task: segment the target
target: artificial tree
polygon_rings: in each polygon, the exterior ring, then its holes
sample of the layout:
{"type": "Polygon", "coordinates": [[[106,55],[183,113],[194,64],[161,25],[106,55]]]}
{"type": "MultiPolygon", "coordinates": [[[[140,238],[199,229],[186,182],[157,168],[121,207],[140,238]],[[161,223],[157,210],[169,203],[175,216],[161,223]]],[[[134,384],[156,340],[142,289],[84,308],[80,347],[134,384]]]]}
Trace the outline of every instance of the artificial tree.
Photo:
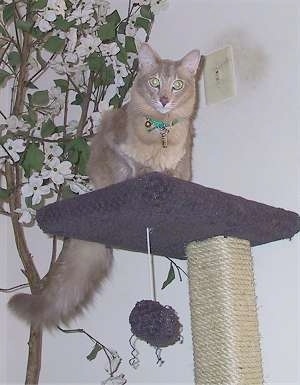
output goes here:
{"type": "MultiPolygon", "coordinates": [[[[1,93],[11,100],[9,109],[0,108],[0,214],[8,216],[11,221],[17,249],[30,290],[34,294],[39,293],[44,283],[35,264],[24,233],[24,226],[34,226],[36,210],[51,201],[58,201],[77,194],[82,194],[92,189],[86,174],[86,165],[89,155],[89,139],[94,135],[104,110],[118,107],[125,103],[137,70],[137,51],[141,41],[148,40],[156,13],[167,4],[166,0],[128,0],[128,13],[124,17],[105,0],[28,0],[1,0],[0,5],[0,81],[1,93]]],[[[40,370],[42,349],[42,329],[31,326],[30,331],[26,384],[38,384],[40,370]]],[[[55,262],[57,251],[57,236],[52,237],[52,255],[49,272],[55,262]]]]}

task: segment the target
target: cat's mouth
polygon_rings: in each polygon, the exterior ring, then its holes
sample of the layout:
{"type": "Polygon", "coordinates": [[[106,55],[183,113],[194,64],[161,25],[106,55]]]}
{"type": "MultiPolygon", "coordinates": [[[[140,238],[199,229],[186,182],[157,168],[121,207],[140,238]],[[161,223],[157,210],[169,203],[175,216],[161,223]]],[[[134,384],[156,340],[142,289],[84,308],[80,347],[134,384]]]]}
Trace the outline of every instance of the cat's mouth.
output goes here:
{"type": "Polygon", "coordinates": [[[169,103],[164,106],[160,103],[155,103],[154,106],[155,109],[159,112],[163,114],[167,114],[168,113],[173,109],[173,105],[169,103]]]}

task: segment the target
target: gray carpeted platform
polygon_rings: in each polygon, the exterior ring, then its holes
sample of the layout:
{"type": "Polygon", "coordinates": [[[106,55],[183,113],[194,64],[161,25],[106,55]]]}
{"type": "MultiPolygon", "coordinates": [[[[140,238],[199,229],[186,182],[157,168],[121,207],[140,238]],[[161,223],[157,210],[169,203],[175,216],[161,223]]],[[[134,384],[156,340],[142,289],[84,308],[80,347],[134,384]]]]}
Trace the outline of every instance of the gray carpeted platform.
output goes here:
{"type": "Polygon", "coordinates": [[[291,237],[300,230],[300,220],[298,214],[239,197],[159,173],[150,173],[140,177],[136,178],[83,195],[46,206],[37,212],[37,222],[44,232],[62,236],[100,242],[112,247],[142,252],[147,252],[146,234],[146,227],[151,227],[151,245],[153,254],[185,259],[185,246],[190,242],[196,240],[202,240],[218,235],[231,236],[249,240],[253,246],[291,237]]]}

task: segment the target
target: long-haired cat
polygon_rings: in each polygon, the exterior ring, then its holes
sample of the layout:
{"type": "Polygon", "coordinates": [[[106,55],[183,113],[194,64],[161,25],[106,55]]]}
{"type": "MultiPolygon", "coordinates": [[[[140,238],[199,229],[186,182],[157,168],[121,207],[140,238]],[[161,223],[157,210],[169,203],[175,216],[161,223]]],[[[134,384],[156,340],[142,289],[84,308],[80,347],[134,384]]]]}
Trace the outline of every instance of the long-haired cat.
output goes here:
{"type": "MultiPolygon", "coordinates": [[[[106,112],[103,116],[101,126],[91,145],[91,154],[88,168],[90,177],[96,188],[101,188],[152,171],[160,171],[187,180],[191,179],[191,156],[193,136],[192,122],[196,99],[196,75],[201,55],[198,50],[191,51],[179,61],[162,60],[148,44],[143,44],[139,51],[139,70],[131,91],[131,99],[128,104],[117,110],[106,112]]],[[[9,306],[18,316],[37,326],[53,327],[61,321],[66,323],[83,310],[92,300],[94,293],[109,274],[112,266],[112,251],[101,244],[72,239],[64,240],[63,248],[53,268],[45,280],[44,288],[39,295],[17,294],[10,299],[9,306]]]]}

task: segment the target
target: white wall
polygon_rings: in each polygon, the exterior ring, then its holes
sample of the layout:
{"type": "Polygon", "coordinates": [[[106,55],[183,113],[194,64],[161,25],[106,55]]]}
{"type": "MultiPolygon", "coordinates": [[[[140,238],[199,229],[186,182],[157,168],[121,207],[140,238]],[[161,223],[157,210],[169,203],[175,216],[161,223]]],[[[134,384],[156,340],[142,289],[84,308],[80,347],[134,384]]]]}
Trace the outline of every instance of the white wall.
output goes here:
{"type": "MultiPolygon", "coordinates": [[[[232,0],[170,0],[169,9],[158,16],[151,37],[151,43],[164,57],[177,58],[183,55],[186,51],[198,47],[204,54],[228,44],[233,44],[236,62],[238,97],[224,103],[207,107],[202,97],[200,110],[195,124],[197,131],[194,152],[194,181],[218,189],[272,205],[300,212],[299,183],[299,62],[299,16],[300,6],[297,0],[261,0],[254,1],[232,0]]],[[[89,311],[84,318],[73,323],[70,327],[83,327],[105,344],[114,347],[125,360],[122,369],[130,383],[151,384],[192,383],[193,374],[192,351],[189,321],[187,282],[177,283],[160,292],[159,288],[167,273],[169,263],[162,258],[156,257],[156,265],[159,301],[176,309],[184,326],[184,344],[165,349],[163,353],[166,363],[160,368],[156,366],[154,351],[143,343],[139,344],[141,367],[135,371],[126,364],[130,357],[128,316],[136,301],[150,297],[148,278],[148,261],[145,255],[121,251],[116,253],[116,261],[113,276],[93,310],[89,311]]],[[[298,325],[300,320],[298,312],[299,272],[299,235],[291,241],[282,241],[254,248],[253,252],[255,267],[265,378],[266,384],[299,384],[300,378],[296,374],[300,367],[298,325]]],[[[41,383],[99,383],[105,376],[101,358],[91,363],[84,359],[92,345],[82,335],[64,335],[54,333],[45,335],[41,383]]],[[[1,319],[7,320],[7,325],[1,323],[0,348],[6,347],[7,371],[3,373],[3,358],[6,353],[1,351],[0,383],[23,383],[25,369],[26,345],[28,331],[21,323],[6,313],[3,301],[4,295],[0,295],[1,319]]],[[[0,221],[2,258],[1,267],[0,286],[9,286],[23,281],[11,236],[5,237],[6,218],[0,221]],[[5,275],[5,260],[8,268],[5,275]]],[[[47,266],[50,249],[45,249],[45,237],[36,230],[30,232],[33,252],[43,269],[47,266]]],[[[113,1],[126,9],[125,0],[113,1]]]]}

